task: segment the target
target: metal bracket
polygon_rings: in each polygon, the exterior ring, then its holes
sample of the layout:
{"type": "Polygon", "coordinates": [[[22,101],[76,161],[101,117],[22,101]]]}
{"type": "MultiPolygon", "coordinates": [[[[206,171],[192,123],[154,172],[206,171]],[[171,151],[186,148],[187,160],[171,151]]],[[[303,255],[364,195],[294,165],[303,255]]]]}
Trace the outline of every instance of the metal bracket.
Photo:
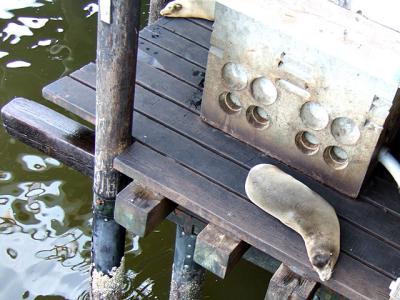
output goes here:
{"type": "Polygon", "coordinates": [[[389,287],[391,291],[390,294],[390,300],[400,300],[400,278],[396,278],[398,279],[396,281],[392,281],[389,287]]]}
{"type": "Polygon", "coordinates": [[[111,24],[111,0],[100,0],[99,3],[100,8],[99,6],[100,17],[101,21],[107,23],[107,24],[111,24]]]}

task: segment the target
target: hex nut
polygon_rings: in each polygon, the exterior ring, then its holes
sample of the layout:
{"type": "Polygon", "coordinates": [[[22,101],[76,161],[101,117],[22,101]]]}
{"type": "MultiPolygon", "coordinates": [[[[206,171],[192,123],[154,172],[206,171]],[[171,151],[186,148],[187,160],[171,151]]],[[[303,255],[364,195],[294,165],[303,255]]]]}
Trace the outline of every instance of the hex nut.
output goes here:
{"type": "Polygon", "coordinates": [[[261,104],[267,105],[271,105],[272,104],[276,101],[278,94],[277,90],[273,82],[265,77],[259,77],[252,82],[251,88],[251,92],[254,99],[261,104]]]}
{"type": "Polygon", "coordinates": [[[227,63],[226,63],[222,69],[222,77],[226,86],[230,89],[235,90],[241,90],[247,87],[248,79],[246,71],[244,67],[239,64],[238,64],[230,62],[227,63]]]}
{"type": "Polygon", "coordinates": [[[334,137],[336,140],[338,142],[345,145],[352,145],[356,144],[359,139],[361,134],[359,129],[355,122],[349,118],[345,117],[340,117],[335,119],[332,123],[331,128],[331,132],[334,137]]]}
{"type": "Polygon", "coordinates": [[[300,116],[304,125],[305,125],[309,128],[315,130],[321,130],[325,128],[328,124],[329,122],[329,115],[328,113],[323,106],[319,103],[314,101],[311,101],[306,103],[301,107],[300,112],[300,116]]]}

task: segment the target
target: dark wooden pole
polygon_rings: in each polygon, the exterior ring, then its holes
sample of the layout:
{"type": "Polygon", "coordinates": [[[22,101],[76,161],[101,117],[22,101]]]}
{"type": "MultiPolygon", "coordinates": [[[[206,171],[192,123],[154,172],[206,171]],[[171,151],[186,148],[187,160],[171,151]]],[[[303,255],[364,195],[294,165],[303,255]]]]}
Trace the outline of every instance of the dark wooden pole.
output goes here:
{"type": "Polygon", "coordinates": [[[197,236],[186,230],[183,226],[177,225],[175,247],[174,259],[172,271],[171,287],[169,300],[196,300],[201,299],[201,288],[204,277],[204,269],[193,260],[195,245],[197,236]]]}
{"type": "Polygon", "coordinates": [[[156,22],[160,17],[160,12],[168,2],[171,2],[168,0],[150,0],[149,9],[149,14],[148,25],[150,25],[156,22]]]}
{"type": "Polygon", "coordinates": [[[127,184],[122,175],[113,169],[113,159],[132,143],[132,121],[136,66],[137,44],[139,28],[140,0],[123,1],[119,0],[100,0],[97,43],[96,98],[96,130],[94,183],[92,251],[92,274],[91,294],[94,299],[115,299],[123,272],[122,260],[124,253],[125,229],[114,221],[114,206],[117,193],[127,184]]]}

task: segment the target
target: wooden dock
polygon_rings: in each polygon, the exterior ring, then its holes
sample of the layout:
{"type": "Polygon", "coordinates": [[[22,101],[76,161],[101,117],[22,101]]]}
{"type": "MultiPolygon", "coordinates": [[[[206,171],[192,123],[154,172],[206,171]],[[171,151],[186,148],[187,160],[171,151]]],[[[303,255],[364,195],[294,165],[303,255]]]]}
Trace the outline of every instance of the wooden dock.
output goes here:
{"type": "MultiPolygon", "coordinates": [[[[339,217],[341,228],[341,253],[332,278],[323,284],[338,293],[351,299],[389,299],[389,284],[400,276],[400,196],[394,183],[376,173],[364,187],[358,199],[352,200],[293,170],[247,145],[202,122],[199,111],[201,106],[202,89],[212,26],[211,22],[187,19],[161,19],[155,24],[145,28],[140,32],[139,49],[147,54],[137,67],[133,130],[134,144],[114,160],[114,167],[119,171],[165,197],[177,206],[173,220],[185,226],[184,216],[189,217],[203,227],[209,223],[236,240],[245,251],[250,246],[249,260],[262,265],[263,255],[254,258],[254,253],[265,253],[282,262],[298,274],[313,281],[318,281],[317,275],[311,268],[302,238],[284,225],[249,202],[244,190],[244,182],[250,167],[260,163],[271,163],[305,183],[331,203],[339,217]]],[[[23,99],[15,99],[2,109],[3,122],[9,133],[88,175],[93,175],[94,133],[92,129],[37,103],[23,99]]],[[[90,123],[95,124],[96,67],[93,62],[42,89],[45,98],[90,123]]]]}

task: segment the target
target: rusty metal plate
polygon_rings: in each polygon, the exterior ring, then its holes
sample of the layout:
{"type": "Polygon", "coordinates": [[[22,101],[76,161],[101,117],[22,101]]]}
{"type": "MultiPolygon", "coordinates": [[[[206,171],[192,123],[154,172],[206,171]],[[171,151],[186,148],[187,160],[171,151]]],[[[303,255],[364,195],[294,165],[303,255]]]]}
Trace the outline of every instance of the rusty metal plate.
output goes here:
{"type": "Polygon", "coordinates": [[[221,0],[216,3],[216,16],[211,41],[202,105],[202,118],[212,125],[253,146],[349,196],[357,196],[374,154],[389,118],[396,118],[400,110],[391,108],[399,104],[395,97],[400,80],[400,34],[326,1],[253,0],[249,1],[221,0]]]}

